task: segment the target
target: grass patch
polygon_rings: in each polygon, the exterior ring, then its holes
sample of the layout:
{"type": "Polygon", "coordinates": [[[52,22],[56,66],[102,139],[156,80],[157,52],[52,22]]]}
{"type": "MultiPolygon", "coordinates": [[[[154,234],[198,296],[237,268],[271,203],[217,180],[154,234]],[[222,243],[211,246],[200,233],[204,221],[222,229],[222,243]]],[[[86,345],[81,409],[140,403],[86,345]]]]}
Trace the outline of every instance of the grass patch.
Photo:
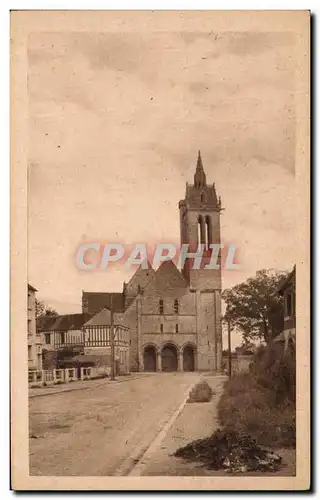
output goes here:
{"type": "Polygon", "coordinates": [[[213,392],[207,381],[204,380],[196,384],[194,388],[190,391],[189,397],[187,401],[189,403],[194,403],[207,402],[211,401],[212,395],[213,397],[213,392]]]}

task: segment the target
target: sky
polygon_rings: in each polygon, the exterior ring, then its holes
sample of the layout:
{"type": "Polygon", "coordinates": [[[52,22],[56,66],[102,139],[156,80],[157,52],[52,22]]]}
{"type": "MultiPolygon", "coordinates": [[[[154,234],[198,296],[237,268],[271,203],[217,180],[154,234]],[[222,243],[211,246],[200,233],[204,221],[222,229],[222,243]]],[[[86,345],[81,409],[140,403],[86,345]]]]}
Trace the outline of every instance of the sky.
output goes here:
{"type": "Polygon", "coordinates": [[[61,313],[81,312],[81,291],[120,291],[133,272],[116,265],[108,270],[90,272],[77,269],[75,255],[80,244],[89,241],[154,244],[159,241],[180,244],[178,201],[184,198],[186,182],[192,183],[199,148],[208,183],[214,182],[225,210],[221,213],[221,240],[237,245],[240,270],[222,272],[223,288],[228,288],[254,274],[258,269],[271,268],[290,270],[295,261],[295,221],[293,217],[295,198],[295,39],[291,32],[180,32],[130,33],[36,33],[29,36],[28,51],[29,141],[28,148],[28,258],[29,280],[38,290],[38,297],[61,313]]]}

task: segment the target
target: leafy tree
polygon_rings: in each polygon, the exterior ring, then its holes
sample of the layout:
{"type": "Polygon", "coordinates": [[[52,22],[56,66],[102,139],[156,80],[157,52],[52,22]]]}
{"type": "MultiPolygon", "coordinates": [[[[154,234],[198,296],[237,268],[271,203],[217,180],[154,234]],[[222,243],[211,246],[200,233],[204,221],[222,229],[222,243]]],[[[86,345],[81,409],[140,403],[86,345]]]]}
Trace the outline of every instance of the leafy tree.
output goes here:
{"type": "Polygon", "coordinates": [[[58,312],[54,309],[48,306],[46,306],[44,302],[36,298],[35,300],[36,308],[36,318],[39,318],[37,317],[45,315],[50,316],[57,316],[58,314],[58,312]]]}
{"type": "Polygon", "coordinates": [[[238,346],[235,348],[235,352],[238,354],[242,354],[244,355],[249,354],[253,354],[255,349],[255,344],[250,342],[243,342],[242,345],[238,346]]]}
{"type": "Polygon", "coordinates": [[[267,344],[279,333],[283,330],[283,300],[278,292],[279,286],[283,279],[288,276],[288,272],[273,270],[258,270],[255,276],[232,288],[223,292],[222,296],[226,304],[226,312],[224,318],[226,322],[230,321],[231,327],[239,330],[242,334],[245,343],[257,339],[264,340],[267,344]]]}
{"type": "Polygon", "coordinates": [[[57,316],[58,314],[58,312],[54,309],[50,307],[46,307],[45,309],[45,313],[43,313],[47,316],[57,316]]]}
{"type": "Polygon", "coordinates": [[[38,317],[44,314],[45,309],[45,305],[44,302],[36,298],[35,300],[36,316],[37,317],[38,317]]]}

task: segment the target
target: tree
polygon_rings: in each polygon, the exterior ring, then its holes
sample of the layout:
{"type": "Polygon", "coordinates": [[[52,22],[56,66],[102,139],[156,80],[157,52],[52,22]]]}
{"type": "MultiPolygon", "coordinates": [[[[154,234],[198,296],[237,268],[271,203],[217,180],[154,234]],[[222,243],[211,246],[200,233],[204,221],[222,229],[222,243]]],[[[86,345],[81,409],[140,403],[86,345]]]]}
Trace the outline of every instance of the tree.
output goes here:
{"type": "Polygon", "coordinates": [[[258,270],[256,276],[248,279],[244,282],[230,289],[223,292],[222,296],[226,304],[226,312],[224,318],[226,322],[230,321],[231,326],[238,329],[242,334],[244,342],[247,343],[251,340],[262,339],[268,344],[275,336],[283,330],[283,300],[278,291],[280,283],[288,276],[288,272],[273,270],[258,270]]]}
{"type": "Polygon", "coordinates": [[[46,306],[44,302],[36,298],[35,300],[36,314],[36,318],[39,318],[37,317],[45,315],[50,316],[57,316],[58,314],[58,312],[54,309],[48,306],[46,306]]]}
{"type": "Polygon", "coordinates": [[[255,349],[255,344],[250,342],[243,342],[242,345],[236,347],[235,350],[236,354],[245,355],[250,355],[254,353],[255,349]]]}
{"type": "Polygon", "coordinates": [[[44,314],[45,308],[45,303],[36,298],[35,301],[36,317],[38,317],[44,314]]]}
{"type": "Polygon", "coordinates": [[[57,316],[58,314],[56,310],[50,307],[46,307],[45,309],[45,313],[43,313],[47,316],[57,316]]]}

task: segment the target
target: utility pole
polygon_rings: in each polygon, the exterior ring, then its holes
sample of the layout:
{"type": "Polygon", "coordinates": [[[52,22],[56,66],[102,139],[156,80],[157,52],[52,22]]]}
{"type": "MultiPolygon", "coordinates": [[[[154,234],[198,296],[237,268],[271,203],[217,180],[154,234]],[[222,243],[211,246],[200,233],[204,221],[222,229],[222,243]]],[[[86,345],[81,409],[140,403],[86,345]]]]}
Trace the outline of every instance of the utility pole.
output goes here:
{"type": "Polygon", "coordinates": [[[231,344],[231,328],[230,319],[229,316],[227,320],[228,332],[228,373],[229,379],[231,378],[232,370],[232,363],[231,344]]]}
{"type": "Polygon", "coordinates": [[[115,333],[114,322],[113,299],[112,295],[111,294],[110,309],[110,319],[111,317],[110,325],[110,329],[111,349],[111,380],[114,381],[115,379],[115,333]]]}

